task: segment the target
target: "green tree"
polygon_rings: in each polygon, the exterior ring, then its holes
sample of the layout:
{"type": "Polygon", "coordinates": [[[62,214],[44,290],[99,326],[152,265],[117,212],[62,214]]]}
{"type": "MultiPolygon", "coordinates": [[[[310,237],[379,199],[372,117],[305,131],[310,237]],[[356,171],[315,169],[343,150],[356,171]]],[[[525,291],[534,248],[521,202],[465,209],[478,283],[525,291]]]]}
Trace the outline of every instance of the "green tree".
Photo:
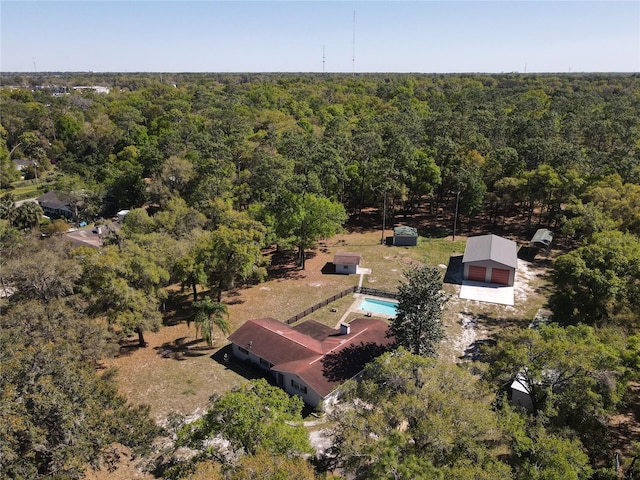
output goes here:
{"type": "Polygon", "coordinates": [[[562,232],[578,240],[585,240],[595,233],[606,231],[615,230],[616,223],[607,212],[603,211],[601,207],[592,203],[584,204],[580,201],[568,206],[565,210],[567,217],[563,223],[561,229],[562,232]]]}
{"type": "Polygon", "coordinates": [[[161,285],[169,279],[169,273],[152,259],[153,252],[147,252],[133,244],[124,249],[113,246],[106,246],[98,252],[83,248],[77,249],[75,256],[82,262],[83,274],[81,281],[82,291],[91,304],[89,311],[95,315],[106,315],[109,322],[119,326],[123,334],[127,336],[137,333],[140,347],[145,347],[144,332],[149,330],[156,331],[160,328],[162,319],[159,309],[159,300],[163,298],[164,291],[161,285]]]}
{"type": "Polygon", "coordinates": [[[610,323],[618,323],[630,328],[636,328],[640,323],[640,241],[637,236],[619,231],[594,233],[586,245],[559,257],[554,264],[553,280],[556,288],[550,300],[551,306],[557,319],[564,324],[571,324],[581,322],[593,325],[604,325],[610,323]]]}
{"type": "Polygon", "coordinates": [[[238,215],[244,219],[229,227],[223,224],[213,231],[201,236],[196,247],[195,262],[202,267],[193,267],[192,271],[196,276],[201,268],[207,278],[208,285],[216,291],[217,301],[221,301],[222,292],[234,286],[238,279],[247,280],[252,277],[259,281],[263,279],[266,272],[263,267],[264,261],[261,250],[264,240],[265,231],[261,224],[251,220],[243,214],[238,215]]]}
{"type": "Polygon", "coordinates": [[[79,350],[76,346],[50,338],[36,348],[23,346],[15,334],[0,331],[0,410],[3,420],[0,424],[0,470],[5,478],[59,478],[82,479],[88,467],[98,467],[104,460],[110,467],[108,452],[111,445],[118,442],[130,447],[139,454],[144,453],[159,430],[149,417],[149,408],[132,406],[119,396],[112,374],[97,375],[92,365],[79,361],[79,350]]]}
{"type": "Polygon", "coordinates": [[[518,480],[527,480],[531,479],[546,480],[558,480],[562,479],[585,480],[591,478],[593,471],[589,463],[589,458],[582,443],[568,430],[551,433],[538,419],[531,420],[516,413],[506,405],[503,405],[500,412],[500,419],[501,425],[508,442],[510,451],[508,459],[513,471],[513,479],[518,480]]]}
{"type": "Polygon", "coordinates": [[[212,406],[203,417],[185,426],[179,435],[179,443],[203,451],[207,450],[206,444],[208,439],[220,435],[229,442],[234,450],[252,455],[262,451],[277,455],[297,456],[311,452],[308,433],[302,424],[302,400],[296,396],[290,396],[280,388],[270,385],[263,379],[250,382],[214,400],[212,406]]]}
{"type": "Polygon", "coordinates": [[[190,234],[181,238],[178,244],[178,250],[174,259],[173,269],[173,273],[176,278],[181,281],[183,285],[189,285],[192,289],[194,303],[198,300],[197,293],[197,286],[200,284],[206,284],[207,280],[207,276],[204,270],[204,264],[200,261],[198,247],[202,244],[200,238],[208,234],[198,230],[193,230],[190,234]]]}
{"type": "Polygon", "coordinates": [[[444,336],[444,330],[442,324],[442,312],[448,297],[442,290],[442,278],[438,269],[425,266],[415,266],[404,273],[406,280],[400,283],[398,298],[397,315],[392,321],[389,330],[389,335],[394,337],[397,345],[403,347],[416,355],[429,356],[436,356],[438,345],[444,336]]]}
{"type": "Polygon", "coordinates": [[[21,251],[24,238],[21,232],[11,226],[7,220],[0,219],[0,286],[3,295],[7,295],[11,290],[8,289],[7,278],[7,266],[11,261],[16,253],[21,251]]]}
{"type": "Polygon", "coordinates": [[[19,228],[26,230],[33,230],[38,226],[44,214],[42,209],[38,203],[31,201],[27,201],[15,209],[15,225],[19,228]]]}
{"type": "Polygon", "coordinates": [[[201,332],[203,339],[211,347],[214,339],[213,327],[215,326],[224,334],[229,334],[228,314],[228,310],[225,304],[217,302],[213,302],[209,296],[204,299],[193,303],[193,307],[197,310],[194,320],[196,324],[196,335],[201,332]]]}
{"type": "Polygon", "coordinates": [[[16,211],[15,198],[12,193],[8,193],[1,197],[0,198],[0,219],[6,220],[11,227],[13,225],[16,218],[16,211]]]}
{"type": "Polygon", "coordinates": [[[490,449],[502,443],[497,418],[492,404],[495,399],[485,384],[463,367],[412,354],[402,348],[382,355],[365,367],[362,377],[359,381],[350,381],[343,386],[343,399],[330,416],[337,423],[333,431],[334,441],[330,453],[338,466],[358,478],[450,478],[453,470],[468,467],[471,461],[477,473],[495,471],[508,474],[509,468],[491,456],[490,449]]]}
{"type": "Polygon", "coordinates": [[[339,232],[347,219],[346,212],[341,204],[325,197],[312,193],[300,195],[296,194],[289,194],[283,195],[274,212],[276,233],[281,242],[287,245],[297,246],[298,252],[298,263],[304,271],[305,265],[305,254],[306,250],[313,248],[320,239],[332,236],[339,232]]]}
{"type": "Polygon", "coordinates": [[[23,243],[23,247],[7,260],[5,274],[8,281],[15,289],[14,300],[36,299],[47,302],[72,295],[81,276],[82,272],[81,265],[72,257],[71,246],[68,242],[60,238],[49,239],[46,244],[32,238],[23,243]]]}
{"type": "Polygon", "coordinates": [[[4,127],[0,124],[0,188],[4,189],[10,187],[11,183],[20,179],[20,174],[10,158],[10,153],[7,147],[6,138],[7,140],[7,132],[4,127]]]}
{"type": "Polygon", "coordinates": [[[547,420],[550,426],[557,430],[569,427],[579,433],[583,443],[594,451],[602,451],[607,441],[606,430],[608,418],[620,401],[625,387],[623,379],[624,368],[618,350],[600,340],[593,328],[585,325],[571,326],[565,328],[554,324],[534,329],[506,331],[499,335],[496,345],[487,349],[488,376],[503,389],[516,379],[527,391],[532,403],[533,415],[547,420]]]}
{"type": "Polygon", "coordinates": [[[310,463],[304,459],[299,457],[291,457],[284,455],[277,455],[261,450],[254,455],[248,455],[242,456],[230,475],[230,480],[315,480],[316,478],[314,471],[310,463]]]}

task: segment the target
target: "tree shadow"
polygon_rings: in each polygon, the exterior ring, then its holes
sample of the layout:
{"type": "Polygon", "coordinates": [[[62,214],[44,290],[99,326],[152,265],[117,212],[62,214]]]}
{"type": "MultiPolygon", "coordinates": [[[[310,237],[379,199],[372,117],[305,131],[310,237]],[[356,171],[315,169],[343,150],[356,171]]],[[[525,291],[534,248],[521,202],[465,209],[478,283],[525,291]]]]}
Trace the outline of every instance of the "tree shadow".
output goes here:
{"type": "Polygon", "coordinates": [[[192,307],[192,298],[191,293],[181,292],[170,292],[165,303],[165,312],[163,316],[163,325],[168,326],[173,326],[185,321],[189,321],[193,318],[194,314],[192,307]]]}
{"type": "Polygon", "coordinates": [[[267,380],[272,384],[275,385],[275,380],[272,375],[256,366],[250,362],[245,362],[238,359],[233,355],[231,344],[227,344],[219,349],[210,356],[210,358],[226,368],[243,377],[248,380],[253,380],[263,378],[267,380]]]}
{"type": "Polygon", "coordinates": [[[455,256],[451,256],[445,274],[443,282],[450,284],[456,284],[461,285],[463,280],[463,275],[464,269],[462,261],[464,255],[459,255],[455,256]]]}
{"type": "Polygon", "coordinates": [[[171,342],[166,342],[159,346],[154,348],[160,356],[181,361],[191,357],[200,357],[208,354],[211,350],[216,348],[215,343],[212,347],[206,344],[203,339],[194,339],[186,342],[187,337],[180,337],[171,342]]]}
{"type": "Polygon", "coordinates": [[[139,348],[147,348],[139,346],[139,341],[137,337],[130,336],[132,337],[121,338],[118,342],[119,347],[117,355],[119,357],[129,356],[136,352],[139,348]]]}
{"type": "MultiPolygon", "coordinates": [[[[473,313],[474,317],[479,325],[484,329],[490,330],[498,333],[506,329],[515,328],[526,328],[530,323],[532,319],[527,319],[512,317],[505,317],[497,318],[484,313],[473,313]]],[[[495,338],[495,333],[494,335],[490,338],[495,338]]]]}
{"type": "Polygon", "coordinates": [[[242,297],[242,290],[249,290],[253,285],[248,284],[242,285],[229,290],[224,291],[222,296],[225,304],[230,305],[235,305],[244,304],[245,300],[242,297]]]}
{"type": "Polygon", "coordinates": [[[361,371],[367,363],[371,362],[375,358],[384,353],[390,349],[390,345],[381,345],[373,342],[365,343],[361,343],[357,345],[352,344],[338,352],[333,354],[326,355],[322,361],[323,367],[323,376],[333,382],[342,382],[353,377],[361,371]]]}
{"type": "Polygon", "coordinates": [[[463,360],[476,361],[481,361],[483,357],[483,349],[487,347],[493,346],[496,344],[496,340],[492,338],[486,338],[477,340],[470,344],[465,350],[462,356],[458,357],[463,360]]]}
{"type": "MultiPolygon", "coordinates": [[[[290,251],[276,250],[271,253],[269,265],[267,267],[268,278],[272,279],[299,278],[302,276],[302,271],[296,262],[296,257],[294,253],[290,251]]],[[[307,254],[305,258],[310,258],[307,254]]]]}

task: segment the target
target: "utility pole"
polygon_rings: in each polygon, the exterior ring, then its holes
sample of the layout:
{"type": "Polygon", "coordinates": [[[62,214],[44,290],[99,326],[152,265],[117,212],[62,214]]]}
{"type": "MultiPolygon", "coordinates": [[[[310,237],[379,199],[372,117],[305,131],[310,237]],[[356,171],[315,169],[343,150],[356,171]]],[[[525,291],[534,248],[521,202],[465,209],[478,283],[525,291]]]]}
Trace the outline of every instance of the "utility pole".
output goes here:
{"type": "Polygon", "coordinates": [[[386,214],[387,194],[387,190],[386,187],[384,191],[383,210],[382,231],[381,244],[384,244],[385,240],[386,219],[386,214]]]}
{"type": "Polygon", "coordinates": [[[458,215],[459,198],[460,194],[460,190],[458,190],[456,196],[456,203],[454,219],[452,242],[455,241],[456,232],[458,215]]]}

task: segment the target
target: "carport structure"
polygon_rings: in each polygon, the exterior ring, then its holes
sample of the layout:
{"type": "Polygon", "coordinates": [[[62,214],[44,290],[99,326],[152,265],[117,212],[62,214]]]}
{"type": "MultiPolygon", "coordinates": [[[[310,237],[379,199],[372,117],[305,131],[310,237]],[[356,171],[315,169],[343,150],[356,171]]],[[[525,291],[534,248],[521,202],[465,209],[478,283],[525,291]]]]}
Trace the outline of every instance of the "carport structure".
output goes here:
{"type": "Polygon", "coordinates": [[[502,285],[513,286],[517,267],[517,243],[493,234],[468,238],[466,247],[462,262],[464,270],[463,279],[473,281],[502,285]]]}

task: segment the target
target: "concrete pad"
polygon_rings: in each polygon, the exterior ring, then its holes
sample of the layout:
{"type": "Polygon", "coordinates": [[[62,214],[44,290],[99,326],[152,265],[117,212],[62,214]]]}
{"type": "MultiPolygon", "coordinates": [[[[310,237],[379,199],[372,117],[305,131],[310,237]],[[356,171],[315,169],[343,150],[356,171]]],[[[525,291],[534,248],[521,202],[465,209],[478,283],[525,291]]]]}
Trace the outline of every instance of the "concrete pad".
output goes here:
{"type": "Polygon", "coordinates": [[[514,305],[514,286],[508,286],[463,280],[459,295],[461,299],[466,299],[512,306],[514,305]]]}

